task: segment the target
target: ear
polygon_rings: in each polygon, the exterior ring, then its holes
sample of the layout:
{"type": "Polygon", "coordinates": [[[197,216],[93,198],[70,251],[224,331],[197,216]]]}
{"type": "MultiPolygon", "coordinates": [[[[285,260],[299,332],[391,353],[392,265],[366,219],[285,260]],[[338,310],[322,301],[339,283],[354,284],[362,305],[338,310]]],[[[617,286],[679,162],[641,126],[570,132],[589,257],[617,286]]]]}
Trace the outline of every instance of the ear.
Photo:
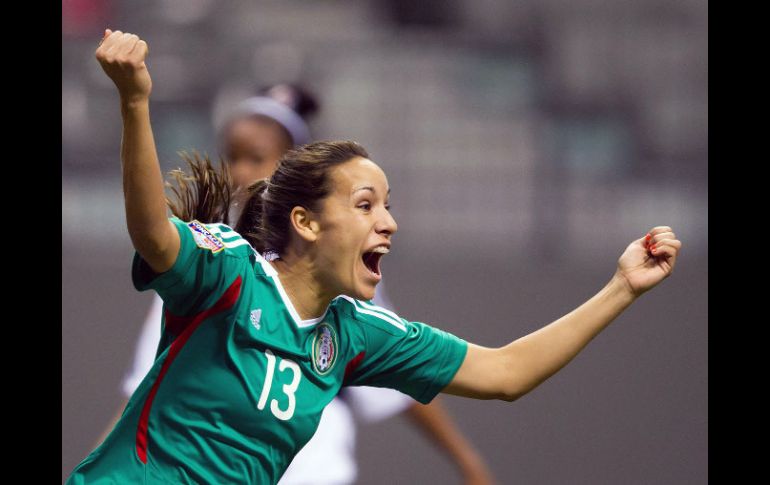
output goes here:
{"type": "Polygon", "coordinates": [[[312,212],[300,206],[295,206],[290,213],[290,221],[293,228],[298,235],[304,240],[308,242],[314,242],[317,238],[320,230],[320,226],[318,222],[314,217],[312,212]]]}

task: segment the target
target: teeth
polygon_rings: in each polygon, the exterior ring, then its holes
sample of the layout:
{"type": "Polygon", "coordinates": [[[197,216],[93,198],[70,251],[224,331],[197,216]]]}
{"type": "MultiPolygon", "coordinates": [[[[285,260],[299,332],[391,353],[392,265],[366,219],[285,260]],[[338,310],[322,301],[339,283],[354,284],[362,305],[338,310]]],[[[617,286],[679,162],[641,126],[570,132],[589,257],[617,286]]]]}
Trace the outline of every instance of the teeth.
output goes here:
{"type": "Polygon", "coordinates": [[[384,246],[380,246],[373,248],[370,252],[385,254],[389,253],[389,248],[388,248],[384,246]]]}

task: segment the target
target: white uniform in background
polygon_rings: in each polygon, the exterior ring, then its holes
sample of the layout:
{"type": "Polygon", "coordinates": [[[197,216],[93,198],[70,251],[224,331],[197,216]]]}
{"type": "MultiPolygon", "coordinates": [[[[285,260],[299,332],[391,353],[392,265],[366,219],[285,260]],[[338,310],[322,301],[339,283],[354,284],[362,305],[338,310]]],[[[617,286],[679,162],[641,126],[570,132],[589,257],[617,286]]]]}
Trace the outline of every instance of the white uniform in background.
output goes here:
{"type": "MultiPolygon", "coordinates": [[[[375,422],[402,412],[416,402],[404,394],[391,389],[367,387],[345,387],[340,397],[336,397],[324,410],[317,430],[313,437],[296,456],[280,481],[278,485],[345,485],[354,483],[357,476],[357,467],[355,459],[356,420],[375,422]]],[[[154,362],[160,337],[160,325],[162,314],[162,301],[156,293],[145,321],[137,346],[132,366],[122,383],[122,392],[129,398],[144,378],[154,362]]],[[[378,306],[393,308],[384,293],[383,285],[379,284],[374,302],[378,306]]]]}

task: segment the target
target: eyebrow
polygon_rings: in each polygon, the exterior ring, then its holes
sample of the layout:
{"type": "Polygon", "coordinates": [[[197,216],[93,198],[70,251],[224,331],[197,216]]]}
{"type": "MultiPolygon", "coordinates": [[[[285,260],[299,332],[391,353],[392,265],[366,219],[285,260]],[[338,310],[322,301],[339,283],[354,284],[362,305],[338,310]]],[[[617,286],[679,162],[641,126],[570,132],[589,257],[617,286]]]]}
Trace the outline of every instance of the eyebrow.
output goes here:
{"type": "MultiPolygon", "coordinates": [[[[376,194],[376,191],[374,187],[372,186],[364,186],[366,187],[361,187],[353,191],[352,194],[354,194],[359,191],[364,190],[368,190],[376,194]]],[[[390,187],[387,192],[387,194],[390,194],[391,190],[390,187]]]]}

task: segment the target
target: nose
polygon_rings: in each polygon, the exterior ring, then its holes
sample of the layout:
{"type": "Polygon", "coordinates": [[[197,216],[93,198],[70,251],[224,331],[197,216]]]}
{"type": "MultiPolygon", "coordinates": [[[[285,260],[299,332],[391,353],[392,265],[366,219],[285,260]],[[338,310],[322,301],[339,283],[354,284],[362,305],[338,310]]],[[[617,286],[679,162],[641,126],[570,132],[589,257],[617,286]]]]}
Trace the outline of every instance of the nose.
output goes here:
{"type": "Polygon", "coordinates": [[[384,213],[380,219],[378,225],[375,229],[378,234],[382,234],[391,235],[398,231],[398,226],[394,218],[388,209],[383,209],[384,213]]]}

